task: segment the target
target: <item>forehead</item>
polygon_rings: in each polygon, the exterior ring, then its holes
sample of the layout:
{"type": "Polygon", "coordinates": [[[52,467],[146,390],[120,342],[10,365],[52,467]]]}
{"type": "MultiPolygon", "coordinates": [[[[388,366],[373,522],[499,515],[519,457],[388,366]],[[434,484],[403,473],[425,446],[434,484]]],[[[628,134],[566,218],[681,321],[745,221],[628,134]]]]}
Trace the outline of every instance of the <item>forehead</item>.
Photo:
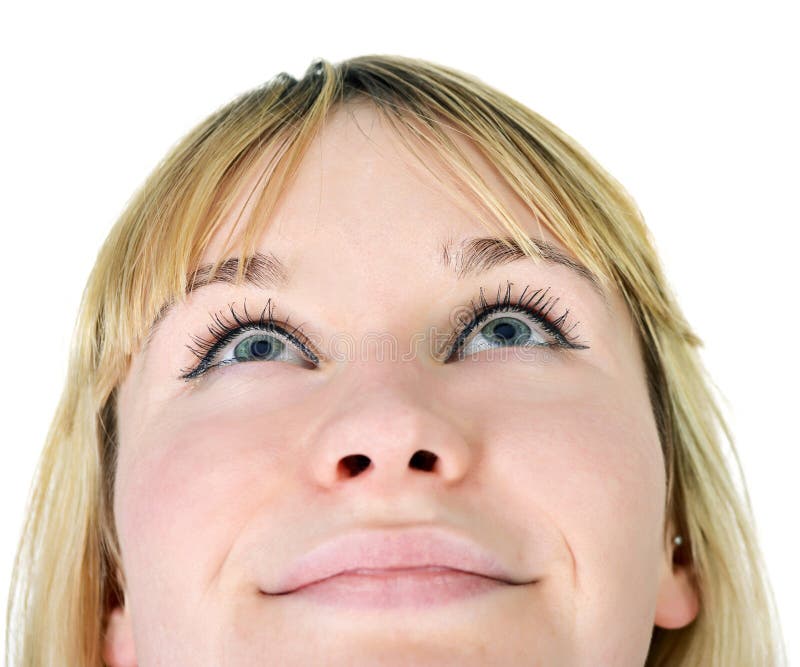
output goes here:
{"type": "MultiPolygon", "coordinates": [[[[274,155],[266,153],[243,182],[241,193],[205,251],[202,262],[213,262],[223,257],[227,240],[247,221],[255,222],[258,234],[257,248],[273,251],[293,264],[298,254],[308,257],[313,245],[357,256],[367,266],[379,250],[382,257],[407,260],[409,256],[424,256],[428,261],[441,253],[444,244],[464,237],[487,236],[487,226],[481,222],[492,219],[465,184],[447,171],[437,151],[410,136],[406,129],[397,127],[371,105],[363,103],[341,106],[332,112],[310,144],[290,182],[282,190],[268,220],[251,221],[263,181],[261,175],[274,155]]],[[[573,255],[541,224],[469,139],[453,131],[446,132],[490,190],[531,235],[573,255]]]]}

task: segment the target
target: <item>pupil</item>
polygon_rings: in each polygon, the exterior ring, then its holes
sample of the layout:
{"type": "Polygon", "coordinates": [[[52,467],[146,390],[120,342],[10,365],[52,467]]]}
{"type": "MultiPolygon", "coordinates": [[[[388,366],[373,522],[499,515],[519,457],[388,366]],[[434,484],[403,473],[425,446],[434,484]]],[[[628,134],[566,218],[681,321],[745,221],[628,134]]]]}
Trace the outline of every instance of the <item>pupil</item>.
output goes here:
{"type": "Polygon", "coordinates": [[[251,344],[251,352],[254,356],[259,357],[267,356],[272,350],[272,345],[270,341],[263,339],[255,341],[251,344]]]}
{"type": "Polygon", "coordinates": [[[503,322],[494,327],[493,332],[494,335],[503,339],[507,341],[514,339],[516,335],[516,330],[514,326],[507,322],[503,322]]]}

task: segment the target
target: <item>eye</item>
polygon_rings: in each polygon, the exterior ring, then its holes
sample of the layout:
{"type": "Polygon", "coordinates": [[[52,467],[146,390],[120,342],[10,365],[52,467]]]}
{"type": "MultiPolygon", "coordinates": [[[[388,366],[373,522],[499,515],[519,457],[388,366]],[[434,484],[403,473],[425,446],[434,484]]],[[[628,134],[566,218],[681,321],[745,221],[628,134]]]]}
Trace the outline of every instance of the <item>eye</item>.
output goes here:
{"type": "Polygon", "coordinates": [[[587,349],[587,346],[570,339],[569,335],[578,323],[565,327],[569,309],[552,321],[548,315],[560,299],[548,296],[549,288],[536,290],[526,297],[527,286],[519,298],[514,300],[511,295],[512,283],[508,282],[505,295],[501,298],[499,287],[497,299],[494,303],[487,303],[481,290],[479,307],[472,303],[472,319],[461,331],[452,345],[446,362],[463,359],[488,349],[521,348],[587,349]]]}
{"type": "Polygon", "coordinates": [[[237,344],[233,351],[233,358],[238,361],[261,360],[271,360],[277,358],[285,348],[285,344],[277,339],[268,334],[258,334],[260,335],[249,336],[237,344]]]}
{"type": "Polygon", "coordinates": [[[480,327],[459,350],[459,358],[476,354],[483,350],[498,347],[527,347],[531,346],[548,347],[555,344],[550,336],[546,337],[538,330],[539,326],[534,323],[532,327],[520,317],[499,316],[493,319],[480,327]]]}
{"type": "Polygon", "coordinates": [[[215,366],[252,361],[279,361],[293,363],[306,367],[313,366],[297,348],[294,343],[282,337],[276,332],[263,330],[258,327],[254,327],[235,336],[232,341],[226,344],[217,352],[215,366]]]}
{"type": "Polygon", "coordinates": [[[180,378],[187,381],[194,379],[214,368],[227,365],[252,362],[284,362],[307,368],[316,368],[319,359],[306,343],[304,334],[296,327],[290,330],[287,324],[273,320],[270,301],[256,320],[250,318],[245,304],[244,315],[240,316],[234,309],[234,304],[229,304],[230,316],[220,313],[214,315],[208,329],[211,338],[191,336],[194,345],[186,345],[199,362],[194,368],[182,369],[180,378]],[[264,317],[269,307],[269,315],[264,317]]]}

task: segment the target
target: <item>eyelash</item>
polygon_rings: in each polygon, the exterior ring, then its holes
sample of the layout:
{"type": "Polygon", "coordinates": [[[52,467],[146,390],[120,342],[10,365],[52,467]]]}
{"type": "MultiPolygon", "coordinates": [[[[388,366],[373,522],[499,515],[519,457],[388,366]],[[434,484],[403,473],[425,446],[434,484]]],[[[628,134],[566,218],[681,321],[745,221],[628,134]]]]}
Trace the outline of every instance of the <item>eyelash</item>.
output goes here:
{"type": "Polygon", "coordinates": [[[230,320],[226,314],[220,312],[212,316],[212,322],[207,327],[211,338],[207,339],[192,335],[189,336],[197,348],[190,345],[185,346],[201,361],[196,367],[189,369],[181,369],[181,379],[188,381],[200,376],[213,367],[220,365],[212,363],[216,353],[235,337],[244,331],[251,330],[274,332],[284,337],[301,349],[306,356],[315,364],[319,362],[317,355],[310,349],[310,344],[304,333],[297,327],[290,331],[274,321],[272,314],[272,303],[270,298],[256,321],[247,312],[246,300],[243,305],[244,315],[243,319],[234,309],[234,304],[229,304],[230,320]]]}
{"type": "MultiPolygon", "coordinates": [[[[549,295],[550,287],[538,289],[526,297],[530,286],[526,286],[518,299],[511,297],[511,282],[507,282],[505,293],[501,298],[501,286],[497,290],[497,296],[493,302],[487,302],[482,288],[480,288],[478,304],[470,300],[471,313],[470,320],[457,334],[454,341],[446,346],[447,352],[446,359],[450,359],[467,337],[493,315],[498,312],[517,312],[528,315],[542,326],[556,341],[546,346],[567,349],[588,349],[588,346],[570,338],[570,334],[580,322],[576,322],[567,328],[566,324],[569,308],[558,318],[553,319],[548,316],[560,299],[549,295]]],[[[270,298],[257,320],[251,318],[244,303],[244,318],[234,310],[234,304],[229,304],[230,318],[222,312],[213,315],[211,324],[207,326],[211,338],[207,339],[197,336],[189,335],[196,347],[186,346],[201,362],[193,368],[181,370],[181,379],[189,381],[222,364],[213,364],[214,355],[237,335],[247,330],[270,331],[284,337],[299,348],[314,365],[319,362],[318,356],[313,352],[308,338],[298,326],[289,332],[272,318],[272,303],[270,298]]]]}
{"type": "Polygon", "coordinates": [[[526,286],[517,299],[511,297],[511,282],[507,282],[505,293],[501,298],[501,286],[498,287],[494,302],[487,302],[482,287],[480,289],[478,306],[472,299],[470,303],[472,313],[469,323],[461,329],[452,344],[447,345],[449,359],[474,330],[479,328],[494,314],[500,312],[517,312],[528,315],[542,326],[555,339],[555,343],[547,344],[549,348],[555,347],[573,350],[580,349],[588,349],[588,345],[579,342],[570,335],[579,323],[578,320],[568,327],[566,325],[569,308],[557,318],[551,319],[550,313],[561,298],[548,296],[551,287],[536,289],[526,298],[530,285],[526,286]]]}

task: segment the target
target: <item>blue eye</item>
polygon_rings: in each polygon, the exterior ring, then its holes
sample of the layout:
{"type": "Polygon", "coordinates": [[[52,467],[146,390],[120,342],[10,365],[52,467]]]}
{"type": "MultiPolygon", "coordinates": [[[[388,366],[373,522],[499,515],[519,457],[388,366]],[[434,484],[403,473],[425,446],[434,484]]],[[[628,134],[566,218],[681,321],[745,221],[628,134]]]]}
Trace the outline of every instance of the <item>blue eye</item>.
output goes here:
{"type": "Polygon", "coordinates": [[[512,283],[508,281],[505,294],[501,296],[500,287],[495,301],[491,303],[486,300],[481,289],[478,305],[472,302],[472,318],[457,336],[444,362],[461,359],[486,350],[512,348],[588,349],[588,346],[571,339],[570,334],[577,323],[569,327],[565,325],[569,310],[553,320],[549,314],[560,299],[549,295],[550,288],[536,290],[528,294],[529,287],[525,288],[519,298],[515,299],[511,296],[512,283]]]}
{"type": "MultiPolygon", "coordinates": [[[[488,349],[523,348],[543,348],[577,350],[588,349],[588,345],[575,341],[571,334],[577,323],[566,327],[568,309],[555,319],[549,316],[559,299],[549,295],[550,288],[536,290],[527,296],[529,287],[525,288],[519,298],[511,299],[511,282],[507,282],[506,294],[502,296],[499,286],[496,302],[487,303],[481,287],[478,306],[472,301],[472,313],[468,324],[464,325],[443,359],[445,363],[488,349]]],[[[288,319],[276,321],[272,315],[270,299],[258,319],[250,318],[245,304],[243,317],[237,313],[233,304],[229,304],[230,317],[220,312],[212,317],[212,323],[207,326],[210,338],[189,335],[195,346],[186,345],[200,362],[193,368],[182,369],[180,379],[187,381],[197,378],[213,368],[226,365],[261,361],[286,362],[310,369],[317,368],[320,363],[315,347],[298,327],[289,328],[288,319]]]]}
{"type": "Polygon", "coordinates": [[[541,331],[542,327],[532,321],[531,316],[522,314],[518,317],[505,315],[490,320],[481,326],[476,324],[469,328],[471,335],[463,338],[463,343],[456,348],[457,358],[462,359],[488,349],[519,347],[550,347],[558,344],[552,335],[545,336],[541,331]],[[523,319],[528,319],[533,326],[529,326],[523,319]]]}
{"type": "Polygon", "coordinates": [[[506,317],[502,317],[492,321],[482,329],[482,333],[487,339],[503,344],[512,345],[510,346],[525,344],[527,338],[532,332],[530,328],[518,319],[506,317]],[[487,333],[483,333],[484,329],[487,333]]]}
{"type": "Polygon", "coordinates": [[[230,333],[228,339],[222,341],[207,361],[208,365],[221,366],[231,364],[250,362],[285,362],[306,367],[315,367],[314,363],[310,361],[300,348],[299,344],[290,338],[288,334],[275,330],[266,330],[258,325],[251,325],[230,333]]]}
{"type": "Polygon", "coordinates": [[[310,349],[307,339],[298,326],[290,329],[287,322],[277,322],[273,317],[270,299],[258,318],[252,318],[244,304],[244,315],[237,313],[233,304],[229,304],[230,317],[220,312],[212,317],[212,323],[208,326],[209,338],[190,335],[193,345],[187,345],[188,349],[198,358],[199,362],[194,368],[182,369],[180,378],[187,381],[197,378],[213,368],[233,364],[256,362],[285,362],[307,368],[315,368],[319,362],[317,355],[310,349]]]}
{"type": "Polygon", "coordinates": [[[237,361],[266,360],[270,360],[276,358],[285,348],[285,344],[276,338],[268,334],[260,334],[247,337],[236,345],[233,351],[233,356],[237,361]]]}

